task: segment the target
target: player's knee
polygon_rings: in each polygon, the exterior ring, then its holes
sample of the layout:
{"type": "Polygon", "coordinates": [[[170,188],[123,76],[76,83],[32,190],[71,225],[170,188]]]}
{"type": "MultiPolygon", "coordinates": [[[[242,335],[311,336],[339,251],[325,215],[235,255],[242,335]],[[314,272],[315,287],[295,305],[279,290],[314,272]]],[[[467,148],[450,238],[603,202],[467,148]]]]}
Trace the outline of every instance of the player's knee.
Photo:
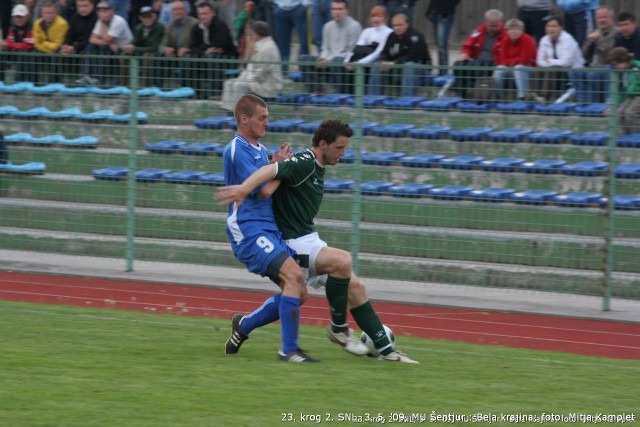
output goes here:
{"type": "Polygon", "coordinates": [[[348,293],[350,306],[353,308],[365,303],[368,299],[366,289],[363,283],[356,276],[352,276],[351,280],[349,284],[349,288],[348,293]]]}
{"type": "Polygon", "coordinates": [[[345,251],[340,250],[337,257],[336,256],[335,265],[336,270],[342,277],[347,277],[351,276],[352,270],[352,258],[350,253],[345,251]]]}

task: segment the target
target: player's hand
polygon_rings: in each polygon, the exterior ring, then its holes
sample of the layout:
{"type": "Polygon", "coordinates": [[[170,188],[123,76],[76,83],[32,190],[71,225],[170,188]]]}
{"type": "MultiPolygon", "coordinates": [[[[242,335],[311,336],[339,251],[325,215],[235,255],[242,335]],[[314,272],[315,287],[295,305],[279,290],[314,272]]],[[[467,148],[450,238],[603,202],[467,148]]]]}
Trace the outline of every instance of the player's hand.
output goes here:
{"type": "Polygon", "coordinates": [[[274,153],[273,157],[273,161],[276,162],[283,161],[290,158],[293,154],[293,150],[288,142],[283,142],[276,153],[274,153]]]}
{"type": "Polygon", "coordinates": [[[213,197],[214,199],[219,201],[219,205],[228,205],[234,202],[236,203],[236,207],[239,207],[247,196],[248,192],[244,189],[242,185],[233,185],[231,186],[227,186],[219,187],[216,193],[213,197]]]}

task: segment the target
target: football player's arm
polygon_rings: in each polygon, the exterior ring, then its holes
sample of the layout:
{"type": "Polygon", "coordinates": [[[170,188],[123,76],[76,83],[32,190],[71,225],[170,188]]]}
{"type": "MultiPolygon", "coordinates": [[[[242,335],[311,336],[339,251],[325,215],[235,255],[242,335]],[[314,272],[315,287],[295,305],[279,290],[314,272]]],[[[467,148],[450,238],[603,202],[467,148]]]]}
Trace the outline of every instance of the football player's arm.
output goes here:
{"type": "Polygon", "coordinates": [[[281,180],[272,180],[266,184],[261,188],[257,194],[258,198],[265,199],[271,197],[272,194],[276,191],[279,186],[281,182],[281,180]]]}
{"type": "Polygon", "coordinates": [[[278,163],[271,163],[273,164],[266,165],[257,170],[242,183],[238,185],[226,186],[220,187],[214,197],[215,199],[220,201],[220,204],[225,205],[235,202],[238,207],[241,204],[245,198],[261,185],[274,178],[278,171],[278,163]]]}

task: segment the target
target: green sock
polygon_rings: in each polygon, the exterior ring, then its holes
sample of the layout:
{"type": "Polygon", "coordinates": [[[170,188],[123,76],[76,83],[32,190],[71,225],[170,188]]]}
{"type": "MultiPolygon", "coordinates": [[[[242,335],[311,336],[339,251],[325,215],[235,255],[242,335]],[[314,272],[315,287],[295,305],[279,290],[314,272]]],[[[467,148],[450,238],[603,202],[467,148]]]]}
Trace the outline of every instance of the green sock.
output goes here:
{"type": "Polygon", "coordinates": [[[367,302],[359,306],[351,309],[351,313],[358,326],[373,340],[375,348],[379,350],[382,355],[386,355],[392,352],[393,349],[385,331],[381,321],[369,300],[367,302]]]}
{"type": "Polygon", "coordinates": [[[325,286],[325,290],[330,310],[332,331],[336,333],[339,332],[344,332],[348,330],[347,316],[348,296],[348,286],[351,278],[339,278],[329,275],[325,286]]]}

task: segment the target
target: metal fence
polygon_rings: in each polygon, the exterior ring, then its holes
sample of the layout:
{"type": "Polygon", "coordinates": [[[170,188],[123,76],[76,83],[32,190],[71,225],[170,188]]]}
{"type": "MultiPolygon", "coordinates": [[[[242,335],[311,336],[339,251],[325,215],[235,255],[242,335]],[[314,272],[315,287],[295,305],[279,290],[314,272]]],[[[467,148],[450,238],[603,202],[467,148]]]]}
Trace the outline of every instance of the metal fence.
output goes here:
{"type": "MultiPolygon", "coordinates": [[[[322,237],[331,245],[351,251],[360,274],[369,277],[603,296],[603,308],[607,310],[610,296],[640,299],[640,134],[623,135],[618,120],[620,71],[604,70],[599,80],[585,78],[587,70],[529,70],[530,87],[521,101],[514,82],[508,78],[503,89],[496,89],[492,68],[449,69],[457,78],[419,66],[384,70],[360,66],[348,72],[340,63],[317,69],[314,63],[291,64],[292,80],[284,80],[275,97],[268,99],[271,124],[263,143],[272,148],[287,140],[297,149],[308,147],[320,119],[341,118],[357,130],[347,157],[339,165],[327,168],[326,195],[316,224],[322,237]],[[589,95],[589,103],[575,98],[589,95]]],[[[34,58],[14,56],[0,86],[0,121],[8,147],[8,163],[0,164],[0,249],[122,258],[130,270],[137,260],[241,267],[232,256],[225,231],[226,208],[211,200],[222,174],[221,150],[234,135],[234,122],[221,102],[222,90],[245,64],[233,61],[197,60],[167,62],[160,58],[108,57],[92,86],[83,81],[82,63],[54,63],[35,65],[34,58]]],[[[106,59],[92,56],[81,61],[106,59]]]]}

